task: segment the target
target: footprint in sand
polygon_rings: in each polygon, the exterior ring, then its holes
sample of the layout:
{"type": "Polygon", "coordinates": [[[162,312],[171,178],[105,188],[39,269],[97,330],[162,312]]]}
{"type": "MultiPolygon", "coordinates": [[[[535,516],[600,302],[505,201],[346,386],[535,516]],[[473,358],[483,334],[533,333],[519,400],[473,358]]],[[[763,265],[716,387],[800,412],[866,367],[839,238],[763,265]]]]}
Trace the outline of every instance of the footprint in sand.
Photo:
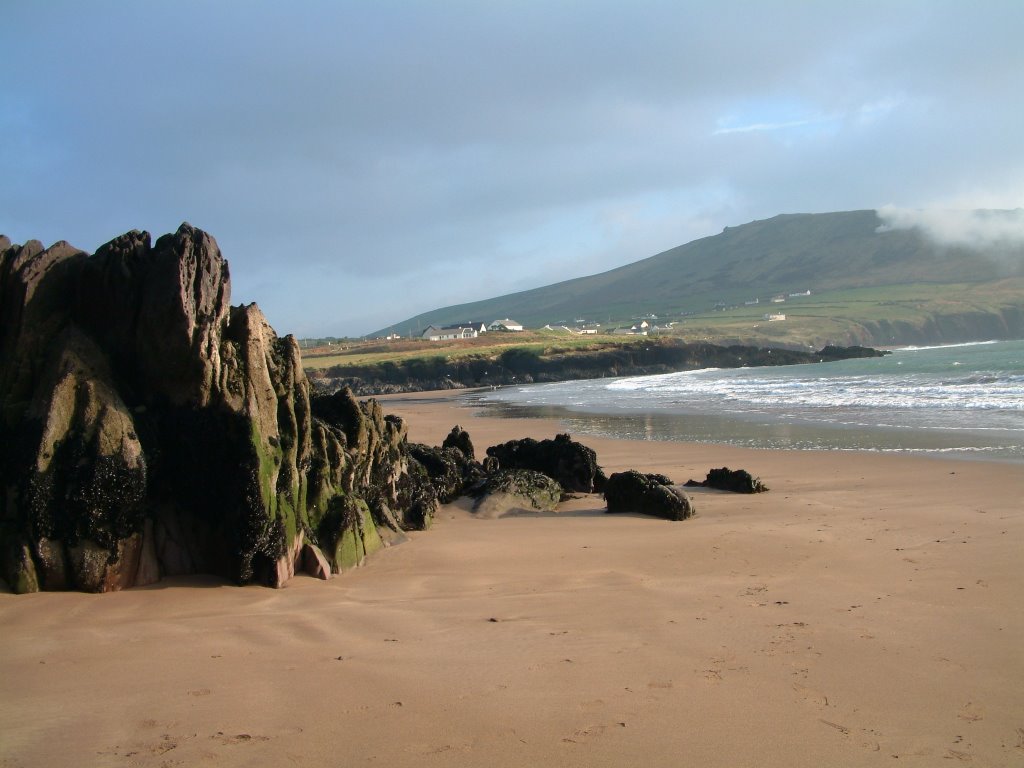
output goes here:
{"type": "Polygon", "coordinates": [[[269,741],[271,737],[257,735],[253,735],[246,733],[231,735],[225,734],[222,732],[218,732],[209,738],[219,741],[224,744],[229,745],[260,741],[269,741]]]}
{"type": "Polygon", "coordinates": [[[792,687],[797,694],[800,700],[813,706],[819,709],[823,709],[829,706],[829,701],[827,695],[796,682],[792,687]]]}
{"type": "Polygon", "coordinates": [[[561,738],[563,743],[579,744],[584,743],[591,738],[601,735],[610,729],[626,728],[626,722],[619,722],[608,724],[598,724],[575,730],[571,736],[561,738]]]}
{"type": "Polygon", "coordinates": [[[974,722],[982,720],[984,712],[983,708],[972,702],[967,702],[957,715],[959,719],[969,722],[974,722]]]}
{"type": "Polygon", "coordinates": [[[845,736],[849,736],[851,732],[849,728],[843,725],[822,719],[820,719],[819,722],[834,729],[838,731],[845,736]]]}

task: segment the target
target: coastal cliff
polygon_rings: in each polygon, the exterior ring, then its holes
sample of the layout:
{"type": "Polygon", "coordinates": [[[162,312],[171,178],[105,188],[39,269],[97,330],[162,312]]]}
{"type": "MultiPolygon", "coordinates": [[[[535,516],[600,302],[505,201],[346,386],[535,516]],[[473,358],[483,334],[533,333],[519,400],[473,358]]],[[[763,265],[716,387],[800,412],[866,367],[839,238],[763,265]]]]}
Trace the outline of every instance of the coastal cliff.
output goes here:
{"type": "Polygon", "coordinates": [[[151,583],[166,575],[214,572],[241,584],[255,582],[279,587],[300,568],[323,577],[359,564],[365,555],[404,538],[403,530],[428,527],[437,503],[431,484],[409,458],[405,427],[399,418],[385,416],[376,402],[360,404],[346,388],[328,396],[313,396],[293,337],[278,338],[256,305],[231,306],[229,267],[211,235],[186,224],[152,244],[148,232],[127,232],[90,255],[62,241],[46,249],[37,240],[18,246],[0,237],[0,575],[17,592],[68,589],[102,592],[151,583]]]}
{"type": "Polygon", "coordinates": [[[685,342],[679,338],[667,337],[597,345],[592,348],[544,354],[525,348],[512,348],[498,355],[455,358],[437,356],[364,365],[340,365],[310,374],[317,388],[326,391],[347,387],[362,395],[549,382],[608,377],[650,375],[702,368],[803,364],[885,354],[871,348],[827,346],[817,352],[739,345],[721,346],[713,344],[685,342]]]}

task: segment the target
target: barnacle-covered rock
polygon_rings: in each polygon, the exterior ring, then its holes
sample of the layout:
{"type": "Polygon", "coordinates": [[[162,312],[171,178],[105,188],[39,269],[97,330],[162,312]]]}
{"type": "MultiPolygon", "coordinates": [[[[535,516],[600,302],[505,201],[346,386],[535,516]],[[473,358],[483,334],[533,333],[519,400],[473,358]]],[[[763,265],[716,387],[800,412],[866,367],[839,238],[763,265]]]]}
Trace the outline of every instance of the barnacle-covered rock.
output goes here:
{"type": "Polygon", "coordinates": [[[51,589],[111,590],[152,582],[167,574],[217,573],[242,584],[254,581],[279,587],[308,561],[311,570],[345,570],[379,547],[402,540],[402,527],[427,527],[438,504],[410,474],[406,434],[402,420],[384,415],[377,402],[358,403],[348,390],[313,399],[294,338],[277,336],[255,304],[230,307],[230,271],[213,237],[185,223],[152,245],[148,233],[132,230],[89,255],[61,241],[48,249],[34,240],[19,247],[0,237],[0,574],[17,592],[51,589]]]}

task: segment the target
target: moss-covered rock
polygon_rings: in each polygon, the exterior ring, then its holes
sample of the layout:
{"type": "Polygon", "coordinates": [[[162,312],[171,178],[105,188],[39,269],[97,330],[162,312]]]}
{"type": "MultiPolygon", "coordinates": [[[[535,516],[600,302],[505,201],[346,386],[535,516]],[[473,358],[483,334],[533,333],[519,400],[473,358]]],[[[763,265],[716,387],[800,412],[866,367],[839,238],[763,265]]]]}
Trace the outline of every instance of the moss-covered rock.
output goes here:
{"type": "Polygon", "coordinates": [[[555,510],[563,494],[563,489],[557,481],[539,472],[531,470],[514,469],[500,471],[488,477],[479,491],[473,506],[473,512],[482,517],[499,517],[510,514],[525,512],[550,512],[555,510]]]}
{"type": "Polygon", "coordinates": [[[399,527],[426,527],[436,507],[410,476],[406,432],[400,419],[385,416],[377,402],[358,403],[349,391],[313,400],[294,338],[278,338],[256,305],[230,307],[230,272],[212,236],[185,224],[152,245],[148,233],[130,231],[90,255],[61,242],[46,250],[38,243],[0,244],[0,575],[17,591],[72,588],[102,591],[151,582],[163,574],[214,572],[241,583],[254,581],[279,586],[301,565],[307,543],[332,554],[332,567],[349,567],[382,546],[401,540],[399,527]],[[331,512],[348,504],[354,511],[339,518],[331,512]],[[331,546],[316,539],[324,531],[331,546]]]}

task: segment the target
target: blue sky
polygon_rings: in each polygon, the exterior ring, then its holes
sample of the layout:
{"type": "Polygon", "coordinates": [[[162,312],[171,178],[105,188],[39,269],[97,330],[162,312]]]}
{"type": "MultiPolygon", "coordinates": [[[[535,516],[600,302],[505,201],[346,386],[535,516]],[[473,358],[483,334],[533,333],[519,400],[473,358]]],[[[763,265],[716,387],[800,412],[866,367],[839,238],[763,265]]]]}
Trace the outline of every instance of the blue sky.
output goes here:
{"type": "Polygon", "coordinates": [[[186,220],[214,235],[231,265],[234,303],[257,301],[279,334],[360,335],[423,311],[599,272],[750,220],[786,213],[888,207],[893,210],[1024,206],[1024,103],[1019,97],[1024,66],[1024,4],[1017,0],[966,2],[604,2],[600,0],[264,2],[0,0],[0,179],[0,231],[16,242],[66,240],[89,251],[126,230],[147,229],[156,237],[186,220]]]}

